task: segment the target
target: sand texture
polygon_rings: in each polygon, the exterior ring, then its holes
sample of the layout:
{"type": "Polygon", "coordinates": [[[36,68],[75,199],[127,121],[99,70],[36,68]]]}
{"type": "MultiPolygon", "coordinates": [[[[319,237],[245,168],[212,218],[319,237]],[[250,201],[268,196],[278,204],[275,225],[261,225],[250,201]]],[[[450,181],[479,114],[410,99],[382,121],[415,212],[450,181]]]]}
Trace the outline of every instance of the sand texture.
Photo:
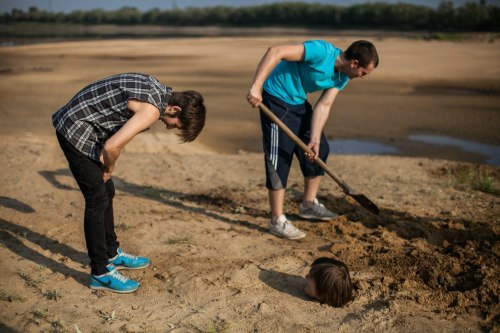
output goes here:
{"type": "MultiPolygon", "coordinates": [[[[268,45],[303,41],[311,36],[273,36],[85,41],[38,44],[0,48],[0,189],[0,331],[5,332],[486,332],[499,330],[499,246],[500,196],[458,179],[464,174],[488,175],[493,187],[499,185],[500,168],[486,165],[484,156],[456,149],[413,142],[407,136],[418,133],[437,134],[499,146],[500,41],[439,42],[391,37],[374,39],[381,56],[381,65],[371,77],[353,81],[339,97],[325,130],[329,137],[367,139],[396,146],[407,156],[364,156],[332,155],[327,164],[346,182],[376,202],[382,211],[378,217],[362,209],[329,178],[324,178],[318,198],[341,217],[329,222],[307,222],[296,215],[303,187],[297,162],[292,167],[285,209],[289,218],[308,235],[301,241],[288,241],[269,235],[267,227],[269,217],[258,115],[244,100],[258,62],[268,45]],[[195,89],[203,93],[209,110],[206,128],[196,143],[179,145],[175,136],[158,123],[149,132],[138,135],[123,151],[113,177],[118,192],[114,204],[117,234],[125,251],[151,257],[152,265],[144,270],[123,272],[143,284],[137,293],[124,295],[88,289],[89,264],[83,234],[83,200],[57,142],[49,116],[87,83],[118,72],[142,72],[152,74],[176,90],[195,89]],[[321,256],[337,257],[349,266],[355,285],[355,298],[346,306],[337,310],[309,299],[303,291],[310,262],[321,256]]],[[[358,37],[326,38],[343,49],[358,37]]]]}

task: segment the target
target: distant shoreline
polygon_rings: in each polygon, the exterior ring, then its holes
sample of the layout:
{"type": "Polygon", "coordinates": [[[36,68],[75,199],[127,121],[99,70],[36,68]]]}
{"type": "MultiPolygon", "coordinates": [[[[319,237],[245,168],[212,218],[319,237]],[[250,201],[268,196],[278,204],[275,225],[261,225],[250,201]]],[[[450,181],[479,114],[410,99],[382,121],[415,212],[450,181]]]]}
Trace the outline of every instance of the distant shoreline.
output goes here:
{"type": "Polygon", "coordinates": [[[69,24],[37,23],[17,23],[0,25],[0,43],[4,46],[49,42],[79,40],[141,38],[188,38],[211,37],[259,37],[295,35],[310,36],[363,36],[380,39],[394,37],[424,40],[438,40],[455,41],[468,40],[487,41],[491,42],[500,38],[500,33],[491,32],[449,33],[443,33],[423,31],[369,30],[352,29],[329,30],[309,28],[271,27],[234,27],[212,26],[185,26],[133,25],[91,25],[69,24]]]}

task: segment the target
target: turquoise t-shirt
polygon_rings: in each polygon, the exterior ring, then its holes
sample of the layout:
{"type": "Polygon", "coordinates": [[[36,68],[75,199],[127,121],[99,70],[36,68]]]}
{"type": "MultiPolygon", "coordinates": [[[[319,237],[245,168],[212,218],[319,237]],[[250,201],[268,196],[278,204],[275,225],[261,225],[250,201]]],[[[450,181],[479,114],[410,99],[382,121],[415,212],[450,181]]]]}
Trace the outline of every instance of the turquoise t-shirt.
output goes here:
{"type": "Polygon", "coordinates": [[[304,47],[305,51],[304,60],[300,62],[282,61],[276,66],[265,82],[263,87],[265,91],[289,104],[296,105],[302,104],[306,101],[307,93],[333,88],[333,87],[342,90],[348,82],[349,78],[345,73],[341,73],[339,78],[339,73],[334,70],[335,61],[342,51],[331,44],[322,40],[304,41],[304,47]]]}

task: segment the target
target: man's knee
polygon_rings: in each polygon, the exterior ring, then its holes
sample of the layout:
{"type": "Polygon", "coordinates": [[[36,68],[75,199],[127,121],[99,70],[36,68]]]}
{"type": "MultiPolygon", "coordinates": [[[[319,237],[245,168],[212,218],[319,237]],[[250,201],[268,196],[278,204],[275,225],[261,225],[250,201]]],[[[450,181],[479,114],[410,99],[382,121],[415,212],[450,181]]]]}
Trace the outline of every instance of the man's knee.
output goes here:
{"type": "Polygon", "coordinates": [[[109,180],[105,182],[107,193],[109,200],[112,200],[114,198],[115,194],[115,187],[112,179],[109,179],[109,180]]]}
{"type": "Polygon", "coordinates": [[[97,209],[102,208],[106,208],[111,200],[108,194],[108,191],[105,185],[106,184],[102,184],[98,186],[92,191],[90,191],[85,194],[85,199],[86,207],[89,208],[95,208],[97,209]]]}
{"type": "Polygon", "coordinates": [[[324,161],[326,162],[327,159],[330,153],[330,149],[328,141],[327,142],[326,138],[322,137],[321,143],[320,146],[319,158],[324,161]]]}

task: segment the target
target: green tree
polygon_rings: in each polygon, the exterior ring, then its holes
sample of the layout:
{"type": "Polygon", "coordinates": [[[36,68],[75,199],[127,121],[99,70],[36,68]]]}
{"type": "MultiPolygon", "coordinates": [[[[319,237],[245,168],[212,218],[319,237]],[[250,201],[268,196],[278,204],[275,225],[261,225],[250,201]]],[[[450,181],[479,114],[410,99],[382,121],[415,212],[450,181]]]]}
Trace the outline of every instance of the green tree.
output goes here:
{"type": "Polygon", "coordinates": [[[487,29],[489,21],[489,15],[485,0],[478,3],[472,2],[465,3],[462,7],[458,8],[456,16],[457,23],[461,30],[466,30],[470,31],[479,30],[483,30],[487,29]]]}

